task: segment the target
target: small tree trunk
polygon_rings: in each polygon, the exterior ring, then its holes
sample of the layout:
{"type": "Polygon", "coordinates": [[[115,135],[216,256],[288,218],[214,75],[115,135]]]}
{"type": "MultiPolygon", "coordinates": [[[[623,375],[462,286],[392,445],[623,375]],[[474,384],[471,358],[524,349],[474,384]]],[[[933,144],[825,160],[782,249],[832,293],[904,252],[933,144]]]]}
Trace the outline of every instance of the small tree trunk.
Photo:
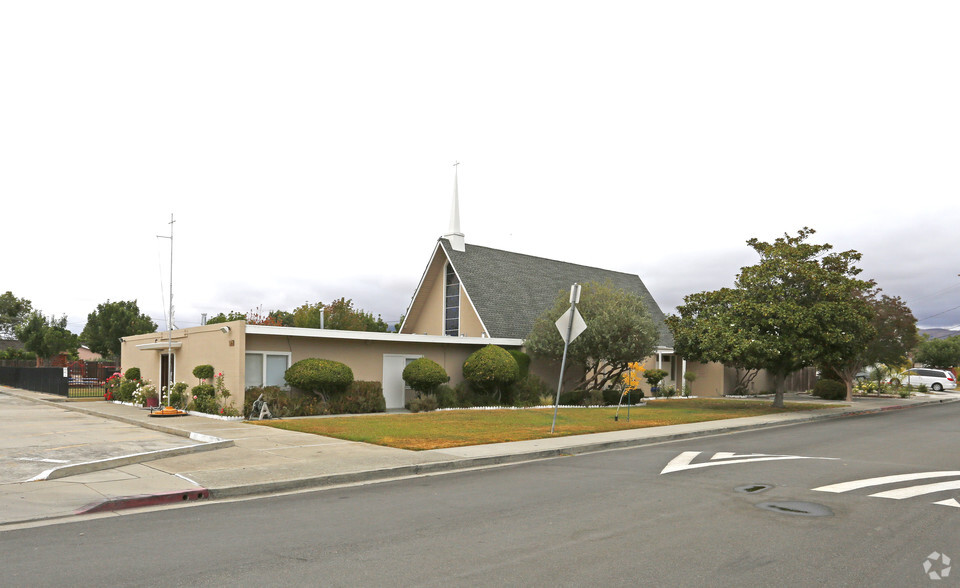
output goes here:
{"type": "Polygon", "coordinates": [[[784,399],[783,401],[786,374],[776,374],[774,379],[775,383],[775,395],[772,407],[777,408],[784,408],[784,399]]]}

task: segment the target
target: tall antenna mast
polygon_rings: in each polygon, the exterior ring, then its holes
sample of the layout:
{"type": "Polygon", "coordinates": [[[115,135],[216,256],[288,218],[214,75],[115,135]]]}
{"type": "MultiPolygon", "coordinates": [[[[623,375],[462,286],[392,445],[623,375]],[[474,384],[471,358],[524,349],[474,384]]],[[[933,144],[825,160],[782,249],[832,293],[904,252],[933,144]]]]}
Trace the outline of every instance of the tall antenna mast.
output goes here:
{"type": "MultiPolygon", "coordinates": [[[[174,216],[171,212],[170,228],[170,232],[169,236],[164,236],[158,235],[158,238],[166,238],[170,240],[170,265],[169,298],[168,333],[167,376],[166,396],[167,402],[166,406],[170,408],[170,396],[172,391],[174,376],[174,369],[172,349],[172,335],[174,323],[173,286],[172,287],[173,269],[173,232],[174,216]]],[[[161,386],[161,401],[162,401],[163,390],[161,386]]]]}

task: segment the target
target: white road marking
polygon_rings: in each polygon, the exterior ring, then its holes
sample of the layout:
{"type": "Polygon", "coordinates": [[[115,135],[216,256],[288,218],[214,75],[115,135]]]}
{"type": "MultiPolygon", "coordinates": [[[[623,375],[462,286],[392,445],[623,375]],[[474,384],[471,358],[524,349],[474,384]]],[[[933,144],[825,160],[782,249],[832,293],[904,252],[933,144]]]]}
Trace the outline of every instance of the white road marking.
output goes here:
{"type": "Polygon", "coordinates": [[[50,463],[56,463],[63,464],[70,463],[70,460],[62,460],[47,458],[25,458],[21,457],[16,460],[23,461],[39,462],[50,463]]]}
{"type": "Polygon", "coordinates": [[[955,499],[950,499],[932,503],[939,505],[950,506],[960,508],[960,503],[955,499]]]}
{"type": "Polygon", "coordinates": [[[943,491],[960,489],[960,480],[949,481],[903,488],[872,494],[870,496],[875,497],[895,499],[899,500],[943,491]]]}
{"type": "Polygon", "coordinates": [[[835,484],[815,488],[812,490],[825,492],[840,493],[867,487],[876,486],[887,484],[910,481],[941,477],[960,476],[960,471],[935,471],[933,472],[924,472],[909,474],[904,474],[870,478],[835,484]]]}
{"type": "Polygon", "coordinates": [[[767,461],[803,459],[824,459],[833,460],[838,458],[813,457],[782,455],[754,454],[746,454],[738,455],[728,452],[722,452],[715,454],[710,461],[693,464],[692,461],[702,452],[689,451],[682,453],[668,463],[660,474],[670,473],[678,471],[731,464],[767,461]]]}

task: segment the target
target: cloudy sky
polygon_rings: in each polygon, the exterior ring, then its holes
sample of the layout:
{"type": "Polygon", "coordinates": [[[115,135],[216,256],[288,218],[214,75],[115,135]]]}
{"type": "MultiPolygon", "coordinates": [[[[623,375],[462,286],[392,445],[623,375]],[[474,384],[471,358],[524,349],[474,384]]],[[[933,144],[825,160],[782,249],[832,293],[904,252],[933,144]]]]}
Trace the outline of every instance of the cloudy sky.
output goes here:
{"type": "Polygon", "coordinates": [[[203,313],[280,309],[343,297],[391,322],[404,313],[438,236],[448,227],[455,161],[459,161],[461,225],[469,243],[640,274],[665,312],[672,312],[686,294],[730,285],[741,267],[757,261],[746,239],[770,240],[810,225],[815,241],[862,252],[863,275],[909,303],[922,326],[960,326],[960,252],[957,247],[960,194],[960,3],[864,1],[510,2],[191,2],[6,2],[0,5],[0,233],[3,245],[0,285],[48,314],[66,314],[76,333],[99,302],[131,299],[163,326],[169,275],[169,219],[174,214],[174,300],[178,327],[198,325],[203,313]]]}

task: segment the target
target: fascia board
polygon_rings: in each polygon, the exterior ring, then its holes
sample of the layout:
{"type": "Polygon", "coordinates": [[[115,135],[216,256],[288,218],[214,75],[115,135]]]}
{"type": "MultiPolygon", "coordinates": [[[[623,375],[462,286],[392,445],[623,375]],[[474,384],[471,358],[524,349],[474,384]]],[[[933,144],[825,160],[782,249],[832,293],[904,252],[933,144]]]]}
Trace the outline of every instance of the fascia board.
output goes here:
{"type": "MultiPolygon", "coordinates": [[[[484,333],[489,336],[489,331],[486,326],[481,315],[473,302],[469,292],[460,275],[447,252],[445,247],[443,248],[447,259],[447,263],[453,268],[459,282],[475,315],[477,316],[481,324],[484,333]]],[[[442,241],[437,243],[442,246],[442,241]]]]}
{"type": "Polygon", "coordinates": [[[441,242],[438,238],[435,248],[426,265],[417,287],[404,315],[404,321],[397,329],[397,333],[399,333],[409,318],[410,312],[419,295],[427,274],[436,256],[438,250],[441,246],[441,242]]]}
{"type": "Polygon", "coordinates": [[[341,330],[267,326],[259,325],[248,325],[246,329],[247,335],[270,335],[298,337],[387,342],[424,343],[435,343],[459,345],[484,345],[491,344],[503,346],[522,346],[523,339],[478,337],[456,337],[441,335],[423,335],[341,330]]]}

